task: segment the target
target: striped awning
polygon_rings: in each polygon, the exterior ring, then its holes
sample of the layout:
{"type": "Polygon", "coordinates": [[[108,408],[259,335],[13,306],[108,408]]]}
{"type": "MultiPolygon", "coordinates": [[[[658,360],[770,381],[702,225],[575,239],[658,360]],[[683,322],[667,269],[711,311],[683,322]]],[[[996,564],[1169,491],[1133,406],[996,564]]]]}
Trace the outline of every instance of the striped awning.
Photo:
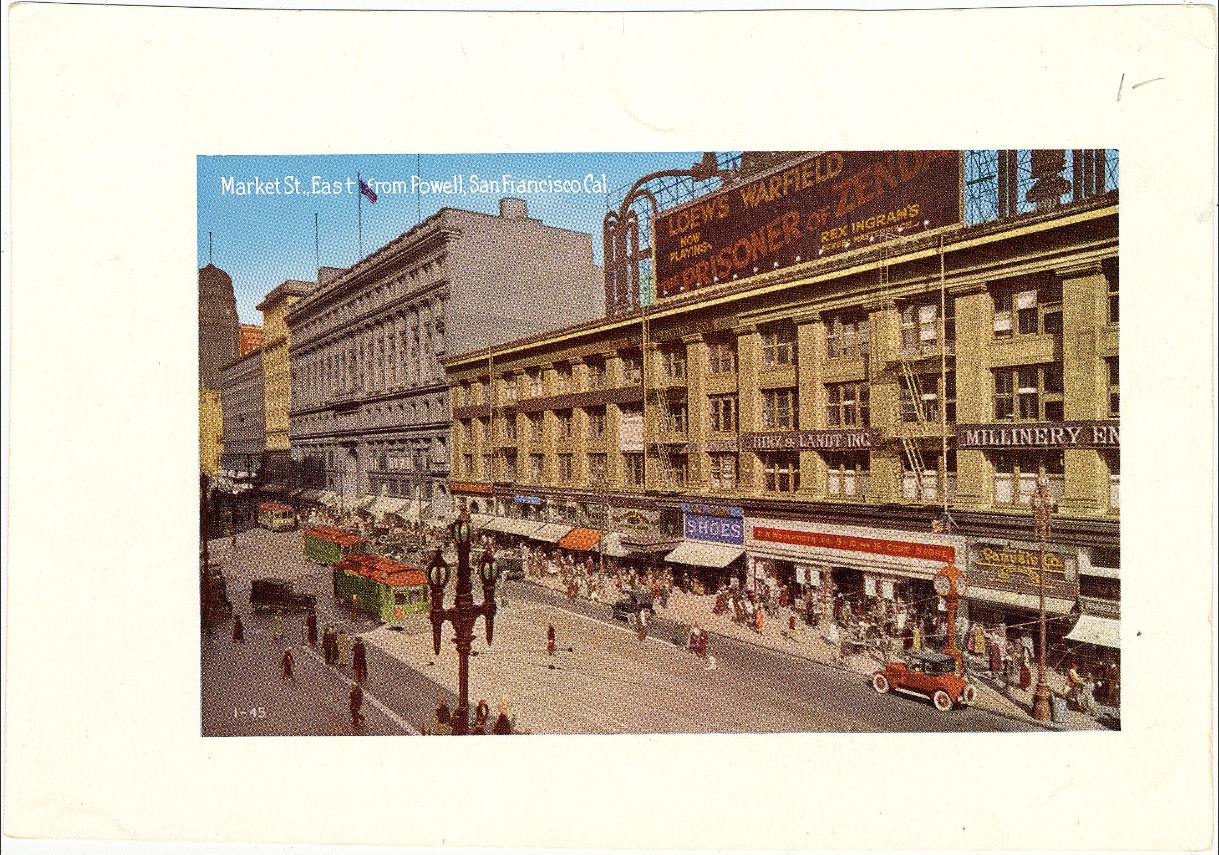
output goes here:
{"type": "Polygon", "coordinates": [[[529,535],[530,539],[551,543],[557,543],[573,529],[572,526],[560,523],[549,523],[542,526],[529,535]]]}
{"type": "Polygon", "coordinates": [[[696,541],[687,541],[682,543],[666,555],[665,560],[674,563],[693,565],[719,569],[723,568],[744,554],[744,549],[738,546],[718,544],[696,541]]]}
{"type": "Polygon", "coordinates": [[[603,531],[585,528],[574,528],[569,533],[559,540],[557,545],[562,548],[579,551],[589,551],[603,535],[603,531]]]}

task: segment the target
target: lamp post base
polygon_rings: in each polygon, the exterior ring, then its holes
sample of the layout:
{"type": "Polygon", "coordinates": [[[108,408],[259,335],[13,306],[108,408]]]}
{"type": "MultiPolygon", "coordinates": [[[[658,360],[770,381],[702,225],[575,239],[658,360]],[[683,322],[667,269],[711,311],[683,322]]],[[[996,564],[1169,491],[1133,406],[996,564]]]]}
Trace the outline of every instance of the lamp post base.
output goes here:
{"type": "Polygon", "coordinates": [[[1039,721],[1049,721],[1051,717],[1050,700],[1050,690],[1047,684],[1043,681],[1039,681],[1035,689],[1031,715],[1034,720],[1039,721]]]}

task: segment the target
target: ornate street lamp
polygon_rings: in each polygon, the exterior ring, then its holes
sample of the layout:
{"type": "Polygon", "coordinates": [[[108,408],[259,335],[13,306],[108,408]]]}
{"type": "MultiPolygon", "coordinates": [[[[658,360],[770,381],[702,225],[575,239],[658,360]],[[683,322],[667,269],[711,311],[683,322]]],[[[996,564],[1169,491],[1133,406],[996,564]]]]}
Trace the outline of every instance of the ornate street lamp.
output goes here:
{"type": "Polygon", "coordinates": [[[475,605],[473,600],[470,561],[471,534],[472,530],[469,512],[463,507],[458,518],[449,528],[456,545],[458,557],[454,607],[445,609],[443,605],[445,588],[450,576],[449,566],[441,554],[441,548],[437,547],[427,570],[431,596],[429,616],[432,624],[435,654],[440,652],[441,629],[446,620],[453,624],[455,635],[454,642],[459,656],[459,706],[451,718],[453,735],[468,734],[468,683],[469,661],[474,625],[480,616],[485,618],[487,644],[492,643],[495,606],[496,562],[489,546],[485,548],[478,565],[478,572],[482,583],[484,598],[481,604],[475,605]]]}
{"type": "Polygon", "coordinates": [[[1050,534],[1051,514],[1054,502],[1048,493],[1048,477],[1043,472],[1039,475],[1036,490],[1030,498],[1030,505],[1033,511],[1034,529],[1039,541],[1039,639],[1038,680],[1033,699],[1032,718],[1038,721],[1047,721],[1051,718],[1050,703],[1050,691],[1047,679],[1046,654],[1045,552],[1047,540],[1050,534]]]}

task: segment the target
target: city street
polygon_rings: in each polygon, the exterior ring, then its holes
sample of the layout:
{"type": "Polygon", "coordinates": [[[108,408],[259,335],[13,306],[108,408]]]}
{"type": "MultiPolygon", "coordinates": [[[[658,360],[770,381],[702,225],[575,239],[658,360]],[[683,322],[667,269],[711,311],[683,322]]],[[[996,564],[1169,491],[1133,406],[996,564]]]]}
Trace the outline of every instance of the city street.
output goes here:
{"type": "MultiPolygon", "coordinates": [[[[705,662],[672,642],[677,626],[661,613],[649,625],[649,637],[642,642],[625,623],[611,619],[608,606],[563,597],[531,582],[514,582],[500,589],[507,601],[496,616],[494,645],[487,646],[481,621],[477,627],[470,670],[471,707],[485,697],[493,710],[506,698],[519,731],[538,733],[992,731],[1036,729],[1029,721],[976,708],[940,713],[918,698],[875,694],[861,674],[714,634],[705,662]],[[546,630],[555,626],[556,654],[546,653],[546,630]]],[[[324,664],[319,653],[304,646],[304,615],[283,616],[284,639],[272,641],[268,615],[253,616],[249,604],[249,580],[262,576],[286,579],[317,597],[319,628],[334,623],[350,636],[362,635],[369,647],[369,674],[364,706],[367,734],[426,733],[439,700],[456,705],[457,663],[451,627],[446,626],[440,656],[434,655],[427,616],[415,616],[402,630],[381,626],[365,615],[356,620],[332,598],[329,572],[302,556],[300,532],[274,534],[258,528],[238,535],[235,555],[228,539],[212,541],[213,554],[225,569],[230,599],[246,624],[246,644],[233,644],[230,625],[219,626],[202,641],[202,718],[204,735],[351,734],[347,703],[350,675],[324,664]],[[293,644],[297,676],[293,684],[280,677],[280,658],[286,644],[293,644]]]]}

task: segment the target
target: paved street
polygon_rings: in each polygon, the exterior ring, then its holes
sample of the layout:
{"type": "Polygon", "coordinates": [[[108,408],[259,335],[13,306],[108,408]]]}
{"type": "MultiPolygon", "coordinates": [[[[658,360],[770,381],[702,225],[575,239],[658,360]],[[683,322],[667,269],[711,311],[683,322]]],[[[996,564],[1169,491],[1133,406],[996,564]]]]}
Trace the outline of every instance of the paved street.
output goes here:
{"type": "MultiPolygon", "coordinates": [[[[1026,720],[976,708],[937,713],[926,701],[895,695],[878,696],[860,674],[735,639],[714,635],[709,650],[714,668],[671,642],[676,626],[662,614],[650,624],[648,640],[642,641],[624,623],[610,619],[608,606],[563,597],[531,582],[508,584],[508,605],[496,616],[494,645],[488,646],[479,622],[470,669],[471,705],[486,697],[493,711],[507,697],[519,729],[536,733],[971,731],[1027,730],[1036,727],[1026,720]],[[556,629],[556,655],[546,653],[546,628],[556,629]]],[[[203,729],[207,735],[350,734],[351,726],[347,710],[348,674],[324,665],[319,655],[302,647],[304,616],[284,615],[284,642],[271,641],[267,616],[252,616],[248,600],[250,579],[263,575],[286,579],[317,596],[319,625],[335,624],[369,642],[369,677],[364,709],[368,734],[404,734],[428,729],[432,711],[442,697],[454,707],[458,665],[450,626],[446,626],[440,656],[434,655],[427,616],[417,616],[401,631],[379,625],[364,615],[356,621],[332,599],[329,571],[303,558],[299,532],[276,534],[256,529],[239,535],[235,555],[228,540],[211,542],[213,551],[225,568],[231,602],[247,624],[246,645],[233,645],[228,625],[203,640],[203,729]],[[280,679],[281,645],[294,642],[298,676],[294,685],[280,679]]]]}

